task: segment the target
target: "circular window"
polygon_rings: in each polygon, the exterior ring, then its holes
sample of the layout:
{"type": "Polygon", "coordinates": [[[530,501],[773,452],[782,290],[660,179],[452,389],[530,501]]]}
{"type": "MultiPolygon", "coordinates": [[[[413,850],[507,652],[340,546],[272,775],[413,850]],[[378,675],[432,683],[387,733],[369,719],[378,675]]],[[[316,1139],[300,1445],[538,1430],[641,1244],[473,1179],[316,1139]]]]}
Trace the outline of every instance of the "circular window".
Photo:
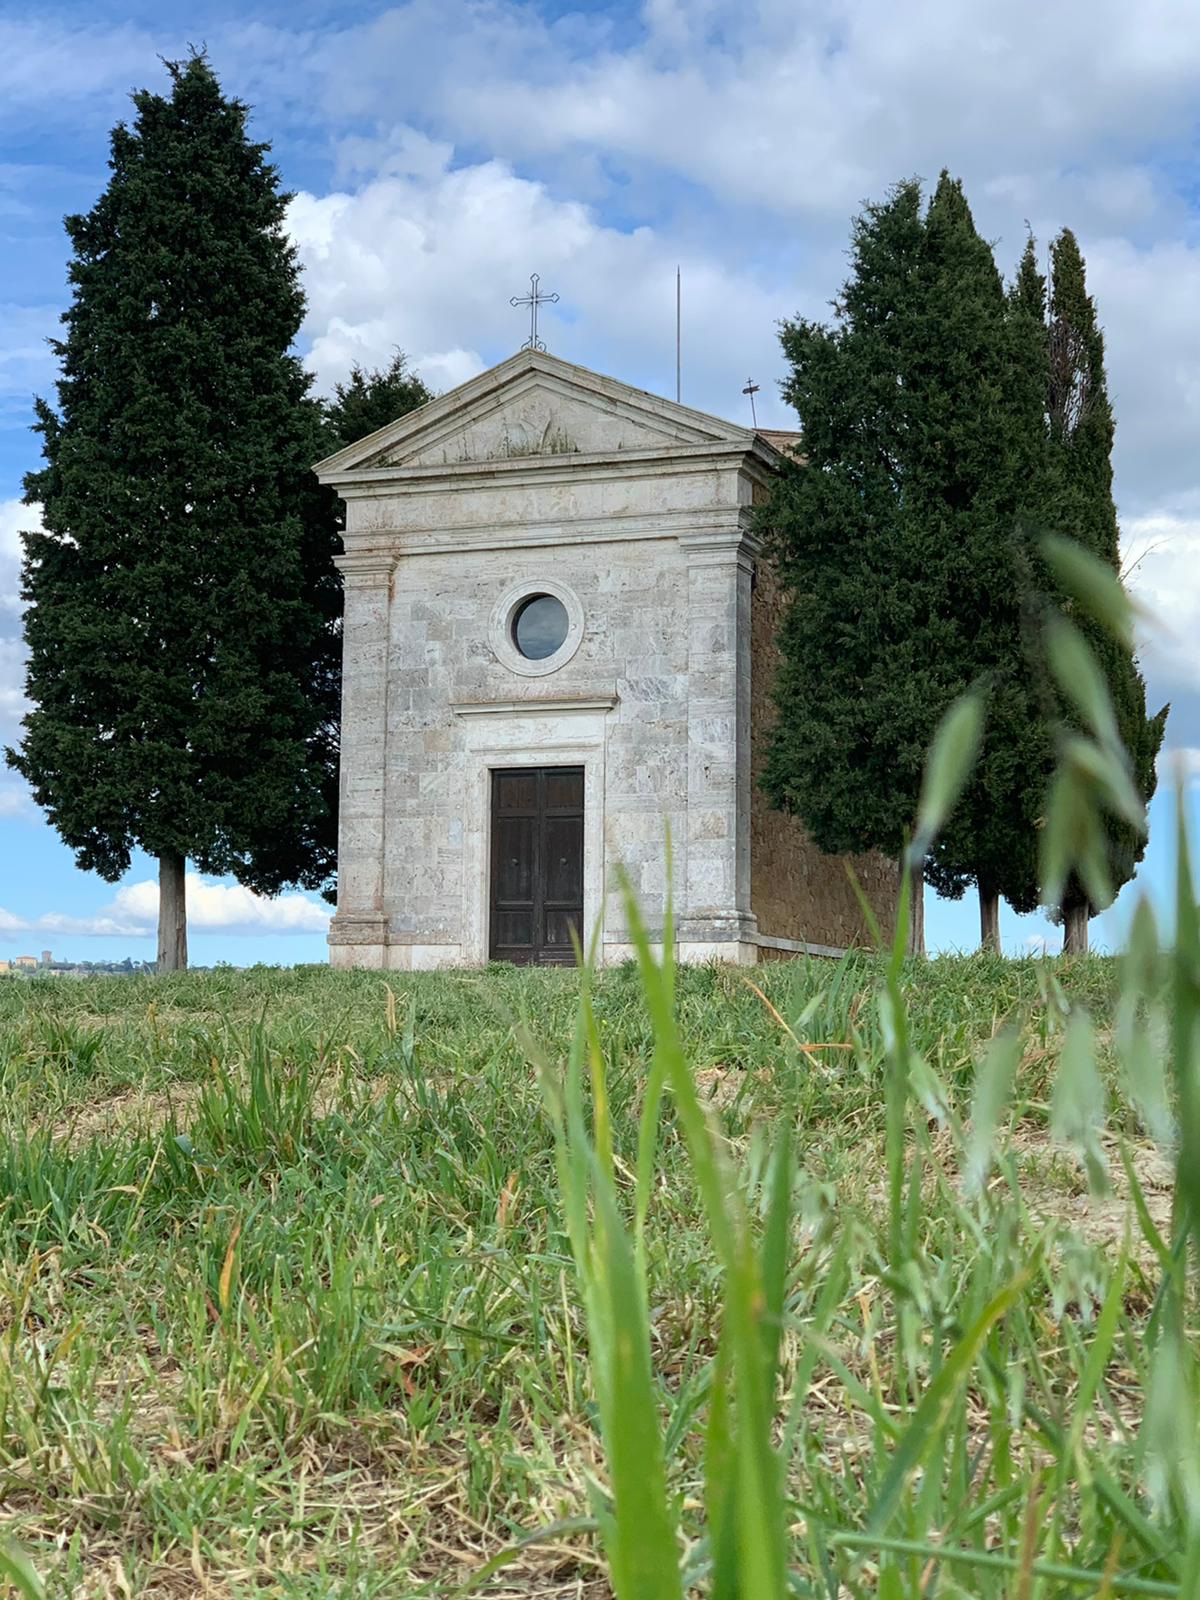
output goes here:
{"type": "Polygon", "coordinates": [[[489,644],[498,661],[508,670],[522,677],[540,677],[556,672],[573,659],[584,637],[584,615],[582,605],[573,590],[555,579],[544,577],[520,582],[500,596],[492,612],[489,627],[489,644]]]}
{"type": "Polygon", "coordinates": [[[568,613],[561,600],[550,594],[541,593],[532,595],[520,603],[514,614],[512,624],[512,639],[520,655],[529,661],[543,661],[556,653],[566,640],[569,629],[568,613]]]}

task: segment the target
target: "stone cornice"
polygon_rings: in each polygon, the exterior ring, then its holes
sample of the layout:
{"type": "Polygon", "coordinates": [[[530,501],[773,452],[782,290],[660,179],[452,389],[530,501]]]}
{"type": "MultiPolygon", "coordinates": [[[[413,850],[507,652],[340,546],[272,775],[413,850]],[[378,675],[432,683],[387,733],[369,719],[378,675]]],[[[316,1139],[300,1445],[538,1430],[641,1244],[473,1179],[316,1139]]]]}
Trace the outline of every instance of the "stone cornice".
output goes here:
{"type": "Polygon", "coordinates": [[[733,442],[743,449],[755,449],[766,461],[778,455],[768,440],[757,440],[754,431],[570,363],[548,353],[526,349],[316,464],[315,470],[324,482],[378,470],[374,464],[387,455],[411,458],[437,447],[498,407],[535,390],[582,402],[598,411],[622,417],[660,436],[667,450],[694,445],[719,447],[733,442]]]}
{"type": "Polygon", "coordinates": [[[382,912],[372,913],[358,913],[337,911],[331,921],[327,937],[330,944],[380,945],[388,943],[388,919],[382,912]]]}
{"type": "Polygon", "coordinates": [[[396,557],[392,552],[375,549],[352,550],[334,558],[334,565],[341,571],[346,582],[356,581],[364,584],[376,580],[387,580],[395,569],[396,557]]]}
{"type": "Polygon", "coordinates": [[[556,715],[564,713],[585,713],[606,712],[614,708],[619,699],[616,693],[584,696],[571,696],[472,703],[455,703],[450,707],[458,717],[479,717],[491,715],[556,715]]]}
{"type": "Polygon", "coordinates": [[[692,528],[678,534],[678,542],[687,555],[690,565],[738,563],[748,566],[761,551],[761,541],[751,527],[749,513],[743,512],[731,526],[727,520],[724,525],[708,528],[692,528]]]}
{"type": "Polygon", "coordinates": [[[780,453],[759,437],[748,432],[743,440],[683,445],[668,442],[648,449],[534,457],[524,456],[484,461],[372,467],[320,473],[320,481],[331,486],[345,499],[378,495],[384,487],[389,495],[397,495],[477,488],[491,484],[512,487],[577,482],[580,478],[597,479],[653,477],[743,469],[756,479],[771,481],[780,453]]]}
{"type": "Polygon", "coordinates": [[[409,556],[536,548],[558,548],[599,543],[628,542],[668,539],[701,543],[719,536],[731,536],[755,554],[759,545],[751,530],[752,511],[745,507],[716,506],[708,510],[683,509],[652,514],[530,521],[485,531],[475,525],[428,528],[377,528],[344,535],[357,557],[401,562],[409,556]]]}

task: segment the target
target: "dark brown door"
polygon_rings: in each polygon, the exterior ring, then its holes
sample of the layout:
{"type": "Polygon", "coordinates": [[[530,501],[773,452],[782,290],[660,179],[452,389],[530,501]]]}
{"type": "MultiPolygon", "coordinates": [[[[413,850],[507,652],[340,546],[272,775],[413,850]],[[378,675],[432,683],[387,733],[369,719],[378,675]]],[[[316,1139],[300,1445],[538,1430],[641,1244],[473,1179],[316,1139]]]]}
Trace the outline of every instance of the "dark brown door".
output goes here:
{"type": "Polygon", "coordinates": [[[579,767],[496,770],[492,776],[492,801],[490,951],[491,959],[534,964],[566,964],[574,962],[572,928],[582,938],[583,884],[583,769],[579,767]]]}

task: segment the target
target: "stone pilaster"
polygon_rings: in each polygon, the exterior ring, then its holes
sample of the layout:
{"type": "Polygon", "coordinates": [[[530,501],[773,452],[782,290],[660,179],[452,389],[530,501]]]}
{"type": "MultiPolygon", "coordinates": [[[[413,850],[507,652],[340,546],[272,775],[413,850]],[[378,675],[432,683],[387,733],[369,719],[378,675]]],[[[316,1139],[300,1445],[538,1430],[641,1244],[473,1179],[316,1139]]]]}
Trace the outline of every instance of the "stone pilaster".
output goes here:
{"type": "Polygon", "coordinates": [[[745,962],[756,960],[756,925],[750,902],[750,613],[754,547],[740,517],[729,526],[680,536],[688,561],[688,811],[684,897],[679,923],[680,955],[696,959],[712,956],[745,962]]]}
{"type": "Polygon", "coordinates": [[[349,553],[336,560],[344,581],[343,661],[337,910],[328,935],[333,965],[382,967],[389,933],[383,890],[386,838],[386,763],[390,609],[395,557],[385,553],[349,553]]]}

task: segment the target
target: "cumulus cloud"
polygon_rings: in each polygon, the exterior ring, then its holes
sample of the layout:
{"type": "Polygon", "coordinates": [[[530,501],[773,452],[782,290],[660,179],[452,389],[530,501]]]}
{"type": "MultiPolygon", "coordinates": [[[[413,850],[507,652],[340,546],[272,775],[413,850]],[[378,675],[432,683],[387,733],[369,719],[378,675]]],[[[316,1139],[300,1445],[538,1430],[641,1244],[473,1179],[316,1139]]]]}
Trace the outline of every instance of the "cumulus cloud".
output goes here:
{"type": "MultiPolygon", "coordinates": [[[[196,874],[187,874],[186,887],[189,932],[199,934],[220,932],[250,935],[308,934],[325,932],[331,916],[329,908],[301,893],[285,893],[273,898],[262,897],[241,886],[207,882],[196,874]]],[[[152,879],[119,887],[110,905],[85,918],[51,912],[29,920],[0,909],[0,937],[28,934],[110,937],[149,937],[156,932],[158,908],[158,885],[152,879]]]]}
{"type": "Polygon", "coordinates": [[[1117,492],[1124,511],[1143,517],[1153,509],[1195,497],[1200,514],[1200,479],[1194,442],[1200,434],[1200,330],[1194,310],[1200,298],[1200,247],[1172,238],[1141,247],[1124,238],[1083,238],[1090,286],[1106,333],[1109,382],[1117,423],[1114,458],[1117,492]]]}
{"type": "Polygon", "coordinates": [[[344,31],[328,42],[328,114],[386,118],[398,102],[458,141],[470,140],[514,159],[559,163],[569,151],[599,152],[624,176],[633,166],[668,171],[727,201],[805,216],[837,214],[908,169],[934,173],[947,157],[980,178],[1113,164],[1164,139],[1189,136],[1200,72],[1200,20],[1166,5],[1130,9],[1119,0],[1071,0],[1048,10],[1034,0],[981,0],[969,7],[947,0],[902,9],[880,0],[814,0],[800,9],[787,0],[645,0],[635,29],[601,11],[550,15],[511,0],[409,0],[344,31]]]}
{"type": "MultiPolygon", "coordinates": [[[[196,931],[283,932],[304,933],[325,931],[332,914],[328,907],[299,892],[286,893],[269,898],[258,895],[243,886],[204,881],[199,875],[188,873],[185,884],[189,926],[196,931]]],[[[159,893],[157,882],[149,880],[120,888],[115,896],[114,911],[151,926],[157,922],[159,893]]]]}
{"type": "Polygon", "coordinates": [[[863,201],[912,171],[931,179],[945,162],[964,177],[981,226],[1011,268],[1031,224],[1043,245],[1065,223],[1080,235],[1108,335],[1111,385],[1118,408],[1117,489],[1124,513],[1141,517],[1194,487],[1191,443],[1200,430],[1200,326],[1190,312],[1200,290],[1200,254],[1186,199],[1163,156],[1173,140],[1187,140],[1200,83],[1200,17],[1103,1],[1071,0],[1057,8],[989,0],[965,9],[951,0],[902,11],[879,0],[819,0],[799,11],[785,0],[646,0],[634,31],[587,12],[557,18],[502,0],[411,0],[330,36],[322,53],[302,52],[331,126],[364,125],[340,141],[338,192],[300,195],[291,214],[310,294],[311,365],[327,385],[357,360],[379,363],[399,344],[436,388],[459,382],[519,345],[524,329],[506,302],[535,268],[564,301],[546,323],[551,349],[666,394],[673,390],[672,296],[674,264],[684,265],[685,399],[719,414],[741,416],[746,374],[761,381],[764,422],[789,424],[775,388],[782,369],[775,324],[790,314],[824,315],[843,278],[848,221],[863,201]],[[397,103],[419,125],[394,125],[397,103]]]}
{"type": "MultiPolygon", "coordinates": [[[[528,329],[508,302],[535,269],[562,298],[542,329],[553,351],[667,395],[674,392],[674,269],[684,268],[684,400],[722,415],[745,418],[744,379],[760,381],[759,418],[770,426],[792,422],[775,390],[782,366],[774,325],[788,314],[825,315],[844,275],[849,217],[909,172],[932,179],[944,163],[963,176],[981,227],[1010,268],[1031,224],[1043,246],[1064,223],[1080,234],[1108,342],[1110,382],[1117,412],[1116,486],[1136,588],[1163,624],[1144,646],[1148,677],[1175,700],[1170,739],[1200,748],[1200,476],[1193,443],[1200,434],[1200,244],[1190,192],[1177,167],[1189,158],[1200,79],[1200,9],[1120,0],[976,0],[900,8],[881,0],[644,0],[635,16],[613,7],[546,8],[523,0],[407,0],[344,24],[282,26],[215,17],[206,35],[226,85],[256,103],[256,132],[277,139],[286,174],[289,136],[308,160],[326,139],[334,186],[312,180],[291,205],[290,226],[306,270],[308,360],[325,389],[358,361],[379,365],[399,345],[436,389],[451,387],[517,348],[528,329]]],[[[0,118],[39,105],[54,119],[122,115],[127,84],[162,81],[153,53],[177,53],[184,41],[148,40],[133,26],[89,29],[51,13],[0,24],[0,118]]],[[[42,335],[57,331],[50,307],[6,317],[0,400],[44,386],[42,335]]],[[[18,716],[20,677],[9,506],[0,509],[0,737],[18,716]]]]}
{"type": "MultiPolygon", "coordinates": [[[[675,254],[669,242],[649,227],[622,229],[604,224],[591,208],[577,201],[555,199],[546,185],[520,176],[498,159],[455,167],[451,148],[403,128],[377,153],[383,172],[356,189],[320,196],[302,192],[291,204],[289,226],[305,268],[311,365],[324,387],[345,376],[354,362],[379,363],[398,345],[433,387],[448,388],[515,350],[527,335],[526,314],[509,306],[510,295],[526,292],[531,264],[540,272],[543,291],[563,290],[561,304],[543,312],[539,329],[554,353],[589,364],[601,361],[624,378],[663,393],[674,387],[675,254]]],[[[774,321],[785,301],[780,288],[699,255],[684,258],[684,397],[689,403],[727,415],[746,408],[740,392],[746,366],[762,371],[777,364],[774,321]]],[[[781,405],[767,392],[762,416],[787,420],[781,405]]]]}
{"type": "MultiPolygon", "coordinates": [[[[1200,514],[1190,517],[1167,511],[1128,520],[1123,528],[1123,560],[1130,589],[1149,615],[1142,625],[1141,655],[1148,673],[1164,688],[1200,691],[1200,514]]],[[[1184,742],[1200,734],[1200,727],[1183,736],[1184,742]]]]}

